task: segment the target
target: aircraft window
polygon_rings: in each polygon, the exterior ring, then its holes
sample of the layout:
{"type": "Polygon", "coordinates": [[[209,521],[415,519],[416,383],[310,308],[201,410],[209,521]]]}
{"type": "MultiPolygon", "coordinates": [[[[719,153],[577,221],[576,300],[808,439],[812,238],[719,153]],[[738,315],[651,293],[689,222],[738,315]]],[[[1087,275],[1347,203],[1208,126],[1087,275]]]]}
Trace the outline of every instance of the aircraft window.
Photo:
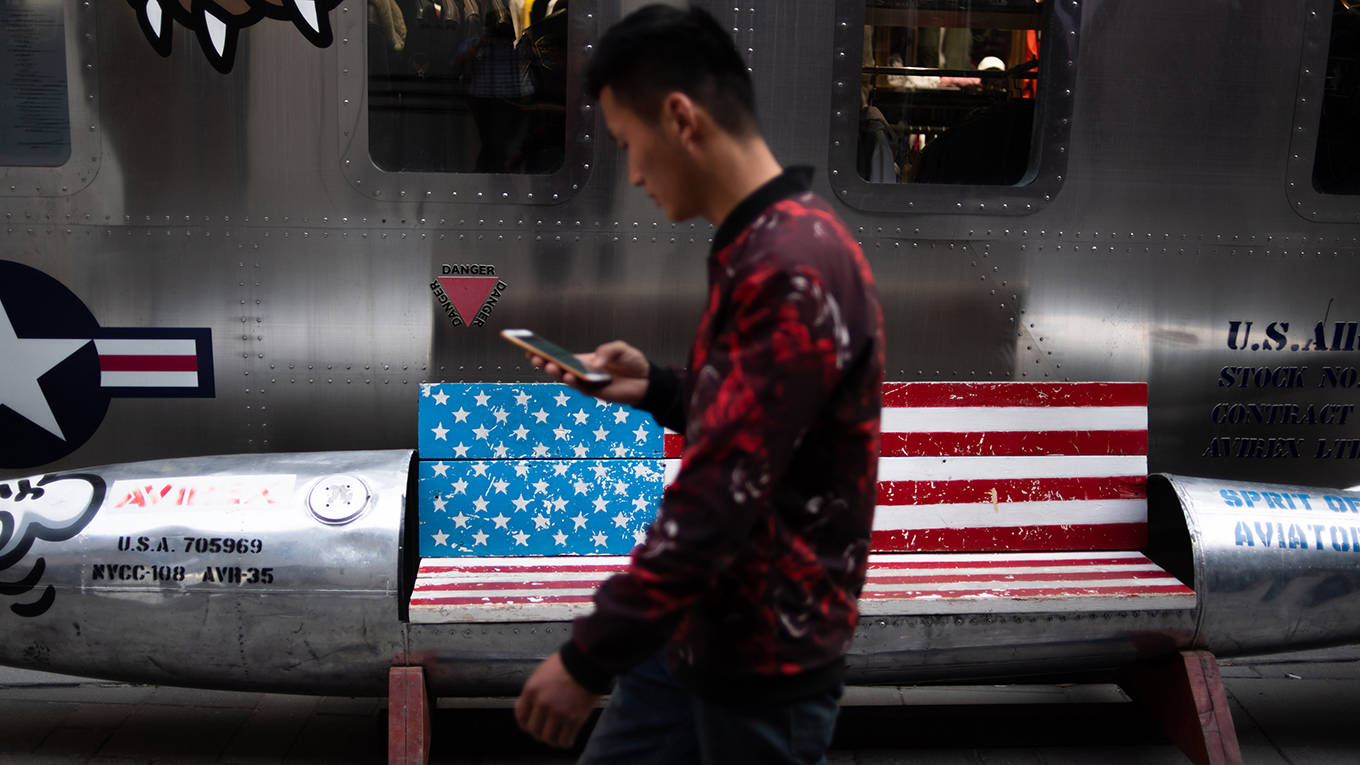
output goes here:
{"type": "Polygon", "coordinates": [[[1331,26],[1312,179],[1315,190],[1325,194],[1360,194],[1360,145],[1354,138],[1360,130],[1360,0],[1335,0],[1331,12],[1331,26]]]}
{"type": "Polygon", "coordinates": [[[540,175],[556,173],[564,165],[567,128],[567,62],[569,29],[567,0],[371,0],[367,4],[368,144],[371,161],[384,171],[540,175]]]}
{"type": "Polygon", "coordinates": [[[70,114],[68,104],[63,3],[50,0],[29,0],[25,2],[5,2],[0,15],[0,165],[15,167],[54,167],[66,164],[71,154],[70,114]]]}
{"type": "Polygon", "coordinates": [[[1061,185],[1070,122],[1079,4],[1038,0],[839,0],[838,11],[836,78],[832,157],[833,189],[849,204],[869,210],[984,211],[1023,215],[1047,202],[1061,185]]]}
{"type": "Polygon", "coordinates": [[[1020,181],[1028,168],[1035,99],[1039,77],[1040,5],[1032,0],[976,11],[971,8],[940,10],[918,2],[904,7],[868,7],[862,59],[860,127],[856,166],[861,178],[874,183],[953,183],[1014,185],[1020,181]]]}

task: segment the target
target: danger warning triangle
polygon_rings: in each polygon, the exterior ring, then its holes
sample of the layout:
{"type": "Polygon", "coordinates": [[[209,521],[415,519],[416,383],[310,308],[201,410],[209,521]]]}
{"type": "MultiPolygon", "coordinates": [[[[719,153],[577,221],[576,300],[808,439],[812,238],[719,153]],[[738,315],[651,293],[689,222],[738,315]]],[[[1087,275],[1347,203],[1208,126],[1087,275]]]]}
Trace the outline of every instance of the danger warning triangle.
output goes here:
{"type": "Polygon", "coordinates": [[[498,281],[498,277],[454,277],[440,276],[438,280],[465,324],[470,323],[498,281]]]}

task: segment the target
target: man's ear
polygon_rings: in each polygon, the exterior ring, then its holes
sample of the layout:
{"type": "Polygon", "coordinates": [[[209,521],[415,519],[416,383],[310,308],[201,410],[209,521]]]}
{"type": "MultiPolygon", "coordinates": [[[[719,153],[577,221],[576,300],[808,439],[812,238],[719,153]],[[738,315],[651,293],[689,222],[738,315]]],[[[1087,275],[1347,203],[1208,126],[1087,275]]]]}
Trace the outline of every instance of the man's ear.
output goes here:
{"type": "Polygon", "coordinates": [[[686,145],[694,143],[702,129],[703,110],[685,93],[673,90],[663,101],[662,116],[668,128],[673,131],[676,138],[686,145]]]}

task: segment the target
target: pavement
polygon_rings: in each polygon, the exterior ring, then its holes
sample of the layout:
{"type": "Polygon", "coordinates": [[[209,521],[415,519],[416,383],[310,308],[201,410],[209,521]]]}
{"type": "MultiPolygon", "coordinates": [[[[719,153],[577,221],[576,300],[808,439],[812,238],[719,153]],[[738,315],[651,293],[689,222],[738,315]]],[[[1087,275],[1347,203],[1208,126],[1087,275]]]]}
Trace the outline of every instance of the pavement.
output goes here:
{"type": "MultiPolygon", "coordinates": [[[[198,690],[123,684],[0,667],[0,762],[16,765],[44,763],[326,763],[382,763],[386,757],[386,700],[198,690]]],[[[828,761],[831,765],[916,763],[985,765],[1184,763],[1189,762],[1117,687],[1105,684],[1065,685],[986,685],[849,689],[828,761]]],[[[1360,646],[1220,661],[1241,749],[1246,763],[1305,765],[1360,762],[1360,646]]],[[[509,699],[441,700],[433,715],[432,763],[498,764],[503,763],[570,763],[575,754],[552,751],[529,741],[514,727],[509,699]]]]}

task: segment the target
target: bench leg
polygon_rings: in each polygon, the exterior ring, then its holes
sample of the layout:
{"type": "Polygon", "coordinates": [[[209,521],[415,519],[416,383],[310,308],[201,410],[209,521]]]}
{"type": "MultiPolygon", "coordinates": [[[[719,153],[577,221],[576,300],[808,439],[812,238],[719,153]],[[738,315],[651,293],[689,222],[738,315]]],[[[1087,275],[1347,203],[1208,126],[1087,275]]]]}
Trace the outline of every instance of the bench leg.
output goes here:
{"type": "Polygon", "coordinates": [[[431,732],[429,703],[422,668],[418,666],[393,666],[389,673],[388,765],[426,765],[429,758],[429,745],[431,732]]]}
{"type": "Polygon", "coordinates": [[[1118,683],[1146,712],[1159,721],[1165,733],[1196,765],[1239,765],[1242,759],[1225,691],[1215,657],[1207,651],[1183,651],[1168,661],[1135,665],[1122,672],[1118,683]]]}

